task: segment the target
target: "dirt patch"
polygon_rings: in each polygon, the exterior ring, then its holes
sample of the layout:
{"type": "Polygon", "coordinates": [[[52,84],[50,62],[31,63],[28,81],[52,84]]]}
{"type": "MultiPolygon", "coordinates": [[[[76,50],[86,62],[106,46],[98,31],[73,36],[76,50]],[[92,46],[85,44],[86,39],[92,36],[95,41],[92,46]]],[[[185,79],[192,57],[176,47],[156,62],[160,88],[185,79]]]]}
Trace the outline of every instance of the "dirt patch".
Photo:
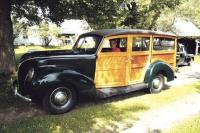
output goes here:
{"type": "Polygon", "coordinates": [[[42,108],[34,104],[27,104],[27,106],[25,107],[12,107],[2,110],[0,110],[0,123],[3,122],[7,122],[9,123],[17,120],[22,119],[30,118],[36,116],[44,115],[45,113],[42,109],[42,108]]]}

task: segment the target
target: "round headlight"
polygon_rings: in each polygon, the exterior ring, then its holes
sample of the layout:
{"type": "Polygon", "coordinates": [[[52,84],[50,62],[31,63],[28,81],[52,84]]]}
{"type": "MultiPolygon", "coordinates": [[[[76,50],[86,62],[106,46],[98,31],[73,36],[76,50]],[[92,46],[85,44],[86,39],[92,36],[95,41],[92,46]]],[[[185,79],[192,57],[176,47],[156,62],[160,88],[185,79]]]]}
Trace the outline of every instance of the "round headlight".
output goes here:
{"type": "Polygon", "coordinates": [[[32,79],[35,73],[34,67],[33,69],[32,67],[31,70],[30,68],[27,74],[27,79],[30,80],[32,79]]]}

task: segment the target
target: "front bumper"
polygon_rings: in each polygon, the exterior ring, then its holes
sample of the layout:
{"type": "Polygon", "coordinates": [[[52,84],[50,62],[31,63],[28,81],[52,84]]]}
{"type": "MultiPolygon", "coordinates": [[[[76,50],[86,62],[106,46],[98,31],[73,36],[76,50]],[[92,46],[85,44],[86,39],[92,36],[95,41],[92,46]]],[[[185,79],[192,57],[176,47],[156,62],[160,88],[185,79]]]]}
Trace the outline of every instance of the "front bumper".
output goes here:
{"type": "Polygon", "coordinates": [[[14,94],[15,96],[20,98],[24,100],[24,101],[31,102],[32,102],[32,99],[29,98],[22,95],[18,92],[18,85],[16,81],[13,82],[13,80],[11,78],[12,88],[14,90],[14,94]]]}

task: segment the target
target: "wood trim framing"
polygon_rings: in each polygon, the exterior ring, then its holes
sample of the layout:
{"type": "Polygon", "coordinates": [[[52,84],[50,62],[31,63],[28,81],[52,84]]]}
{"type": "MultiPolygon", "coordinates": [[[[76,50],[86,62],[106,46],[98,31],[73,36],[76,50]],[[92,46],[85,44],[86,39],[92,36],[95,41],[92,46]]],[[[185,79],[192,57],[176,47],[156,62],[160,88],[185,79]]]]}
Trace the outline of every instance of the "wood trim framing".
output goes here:
{"type": "Polygon", "coordinates": [[[127,35],[119,35],[106,37],[102,43],[97,53],[98,53],[97,58],[96,64],[95,81],[96,88],[113,87],[127,86],[130,85],[143,82],[146,71],[151,63],[152,63],[159,60],[164,62],[168,64],[175,70],[176,66],[176,60],[177,38],[173,36],[163,35],[159,35],[135,34],[129,35],[131,34],[127,35]],[[105,41],[111,39],[120,38],[124,38],[127,37],[127,47],[126,52],[101,52],[101,50],[105,41]],[[155,37],[170,38],[175,39],[175,49],[173,50],[153,50],[153,38],[155,37]],[[150,39],[149,50],[147,51],[132,51],[133,36],[134,37],[149,37],[150,39]]]}

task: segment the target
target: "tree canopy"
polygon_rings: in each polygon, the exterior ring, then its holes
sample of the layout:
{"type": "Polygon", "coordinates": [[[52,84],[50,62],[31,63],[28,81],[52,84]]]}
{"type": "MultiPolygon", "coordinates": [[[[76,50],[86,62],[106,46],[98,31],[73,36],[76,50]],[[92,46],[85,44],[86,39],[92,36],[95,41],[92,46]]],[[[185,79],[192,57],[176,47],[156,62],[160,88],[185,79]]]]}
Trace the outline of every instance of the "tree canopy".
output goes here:
{"type": "Polygon", "coordinates": [[[174,10],[181,2],[181,0],[143,0],[136,0],[131,2],[128,5],[128,12],[126,15],[125,20],[121,23],[125,26],[131,27],[133,28],[150,29],[156,29],[157,20],[159,19],[163,11],[168,10],[166,9],[174,10]]]}
{"type": "Polygon", "coordinates": [[[83,19],[87,20],[90,25],[95,29],[106,28],[115,28],[116,26],[117,19],[119,15],[120,12],[118,11],[121,3],[124,1],[122,0],[102,0],[100,1],[92,0],[47,0],[49,1],[44,0],[12,0],[12,13],[13,17],[18,18],[26,18],[27,20],[30,24],[34,23],[38,23],[38,24],[43,20],[51,21],[59,24],[61,22],[65,19],[83,19]]]}
{"type": "Polygon", "coordinates": [[[112,28],[121,27],[139,28],[146,29],[156,29],[159,22],[164,22],[166,16],[163,15],[169,15],[172,22],[174,14],[175,14],[184,18],[191,19],[197,24],[200,25],[199,16],[200,10],[199,6],[200,4],[199,0],[103,0],[99,1],[93,0],[49,0],[48,1],[44,0],[11,0],[11,4],[12,8],[11,12],[13,17],[18,18],[26,18],[29,24],[35,23],[39,24],[40,22],[45,20],[50,21],[57,23],[61,22],[65,19],[83,19],[87,21],[91,26],[94,29],[112,28]],[[124,5],[124,9],[121,8],[122,5],[124,5]],[[170,12],[166,14],[165,12],[170,12]]]}

